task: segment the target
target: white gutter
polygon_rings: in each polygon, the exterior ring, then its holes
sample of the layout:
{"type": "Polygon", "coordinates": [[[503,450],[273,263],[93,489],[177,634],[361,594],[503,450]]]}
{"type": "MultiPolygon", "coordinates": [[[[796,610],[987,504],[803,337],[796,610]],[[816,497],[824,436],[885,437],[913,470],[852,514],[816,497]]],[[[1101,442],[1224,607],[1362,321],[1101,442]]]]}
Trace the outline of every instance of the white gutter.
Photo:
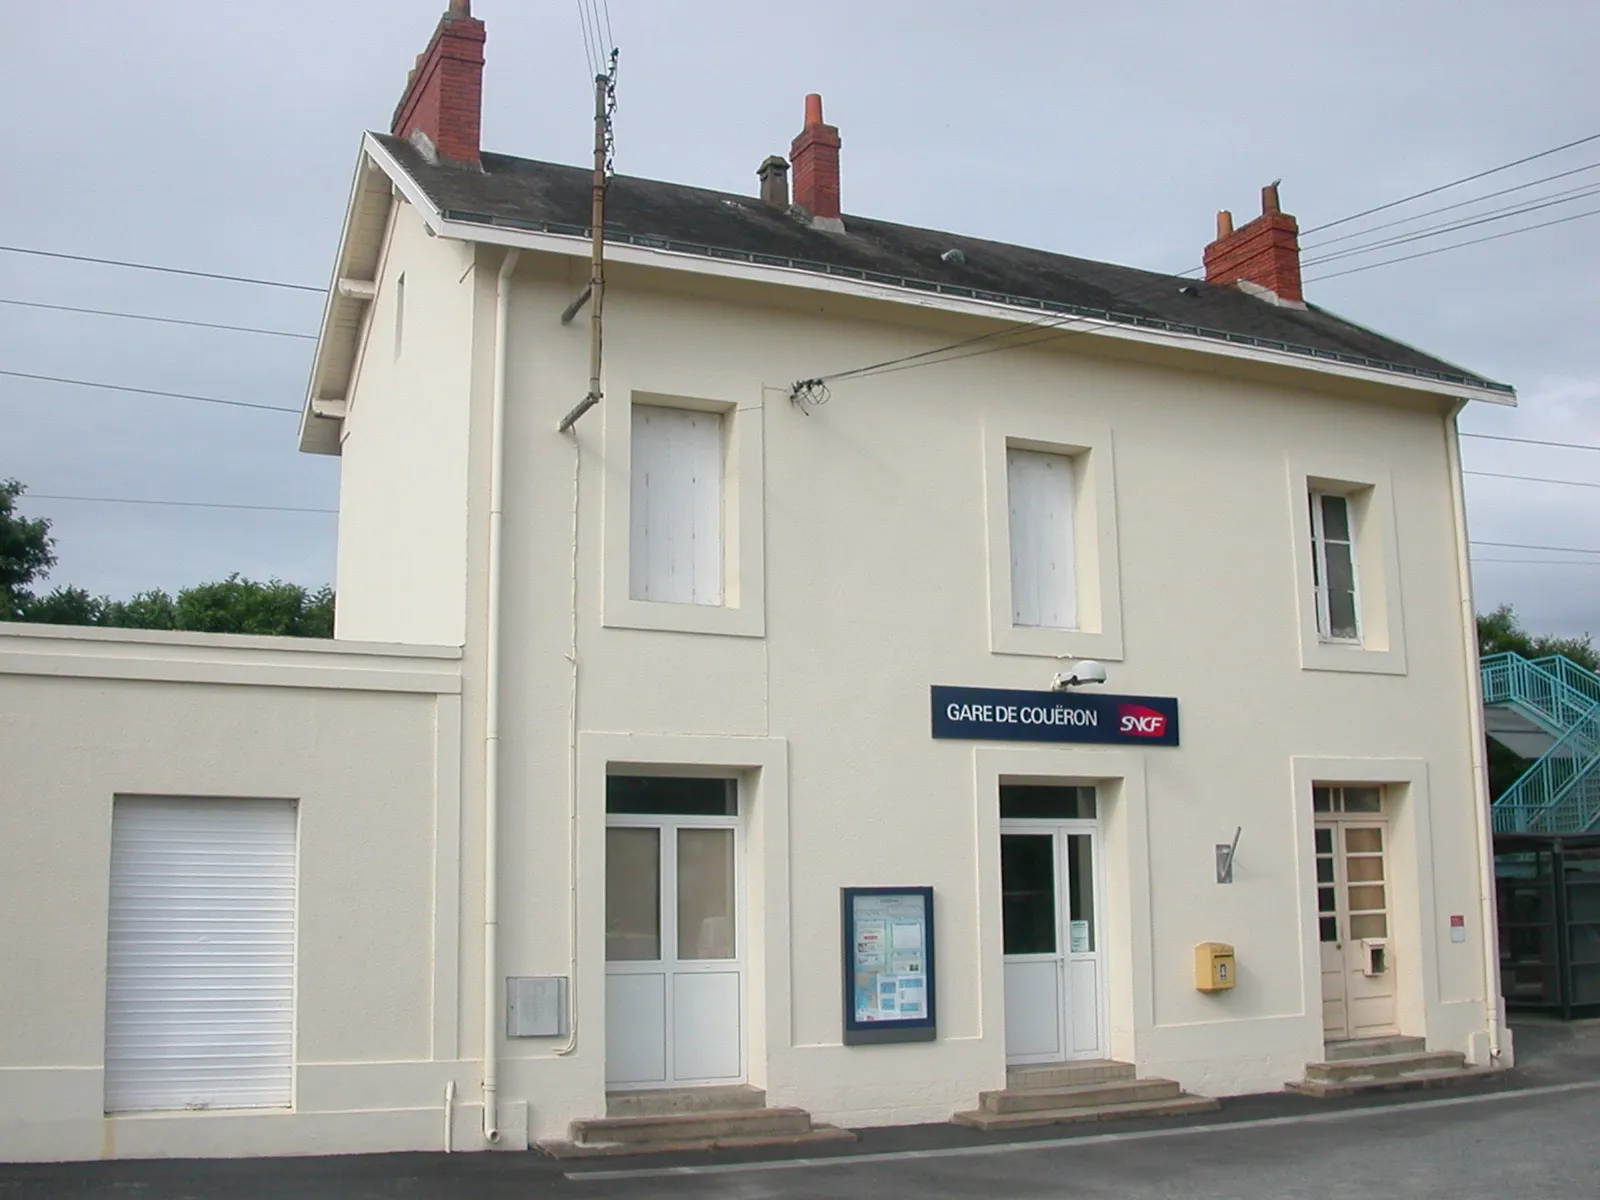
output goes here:
{"type": "Polygon", "coordinates": [[[502,533],[504,478],[504,423],[506,406],[509,310],[512,276],[521,253],[514,249],[507,251],[498,274],[496,292],[496,321],[490,456],[490,492],[488,570],[487,658],[485,678],[484,803],[485,838],[483,948],[483,1137],[492,1145],[501,1140],[497,1114],[499,1018],[498,903],[498,830],[499,786],[502,533]]]}
{"type": "Polygon", "coordinates": [[[1457,417],[1467,401],[1462,399],[1452,408],[1446,423],[1446,443],[1455,531],[1463,653],[1467,675],[1468,723],[1472,772],[1472,798],[1478,854],[1478,878],[1483,965],[1484,1009],[1490,1064],[1497,1064],[1501,1058],[1497,920],[1493,866],[1493,838],[1486,759],[1487,755],[1475,603],[1473,593],[1457,417]]]}

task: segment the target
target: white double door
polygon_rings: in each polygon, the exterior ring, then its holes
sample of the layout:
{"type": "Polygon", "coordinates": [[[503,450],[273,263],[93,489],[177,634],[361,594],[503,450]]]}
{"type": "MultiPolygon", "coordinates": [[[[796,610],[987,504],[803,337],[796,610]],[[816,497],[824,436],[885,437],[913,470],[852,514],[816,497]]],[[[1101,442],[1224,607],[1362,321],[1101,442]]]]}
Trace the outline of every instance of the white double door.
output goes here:
{"type": "Polygon", "coordinates": [[[1104,1053],[1104,993],[1098,829],[1094,822],[1001,820],[1001,869],[1004,948],[1005,1036],[1008,1063],[1021,1065],[1103,1057],[1104,1053]]]}
{"type": "Polygon", "coordinates": [[[641,1088],[741,1082],[744,1078],[744,1002],[740,850],[740,832],[731,818],[698,816],[626,816],[610,816],[607,829],[606,996],[606,1081],[610,1087],[641,1088]]]}

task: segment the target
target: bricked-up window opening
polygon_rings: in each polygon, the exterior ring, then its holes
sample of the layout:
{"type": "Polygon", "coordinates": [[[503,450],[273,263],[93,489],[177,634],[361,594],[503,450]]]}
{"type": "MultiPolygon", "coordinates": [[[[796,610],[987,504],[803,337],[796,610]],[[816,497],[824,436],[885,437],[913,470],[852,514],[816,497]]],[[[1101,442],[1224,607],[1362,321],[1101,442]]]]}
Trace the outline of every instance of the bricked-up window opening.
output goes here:
{"type": "Polygon", "coordinates": [[[1355,557],[1354,531],[1348,498],[1342,495],[1312,492],[1310,496],[1310,511],[1313,569],[1318,633],[1322,640],[1360,644],[1355,557]]]}

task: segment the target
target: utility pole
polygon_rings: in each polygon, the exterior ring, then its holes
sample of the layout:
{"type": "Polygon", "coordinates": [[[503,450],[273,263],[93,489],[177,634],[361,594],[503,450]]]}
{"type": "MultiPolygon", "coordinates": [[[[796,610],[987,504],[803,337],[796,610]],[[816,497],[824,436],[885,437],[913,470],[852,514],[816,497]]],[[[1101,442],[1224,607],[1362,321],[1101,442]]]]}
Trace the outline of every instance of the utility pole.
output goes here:
{"type": "Polygon", "coordinates": [[[569,323],[586,301],[591,305],[590,377],[587,395],[559,422],[558,431],[567,432],[581,416],[601,400],[601,377],[603,330],[604,270],[604,212],[610,137],[611,110],[614,97],[617,53],[613,50],[609,72],[595,76],[595,133],[591,223],[592,244],[590,281],[587,287],[562,315],[562,323],[569,323]]]}

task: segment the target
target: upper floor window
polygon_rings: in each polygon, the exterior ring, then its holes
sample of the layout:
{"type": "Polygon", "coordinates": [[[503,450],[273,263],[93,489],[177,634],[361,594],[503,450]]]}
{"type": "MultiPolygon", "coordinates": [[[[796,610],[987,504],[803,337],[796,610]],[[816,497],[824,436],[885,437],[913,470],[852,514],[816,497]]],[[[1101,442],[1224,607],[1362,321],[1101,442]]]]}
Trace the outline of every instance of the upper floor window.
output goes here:
{"type": "Polygon", "coordinates": [[[1074,520],[1074,460],[1067,455],[1011,447],[1006,450],[1011,574],[1012,623],[1016,626],[1072,630],[1078,628],[1074,520]]]}
{"type": "Polygon", "coordinates": [[[629,564],[629,597],[635,600],[714,606],[723,605],[723,417],[721,413],[643,404],[632,405],[629,564]]]}
{"type": "Polygon", "coordinates": [[[1310,512],[1313,585],[1315,592],[1317,632],[1324,640],[1359,643],[1361,638],[1357,592],[1355,530],[1348,496],[1312,491],[1310,495],[1310,512]]]}
{"type": "Polygon", "coordinates": [[[1292,552],[1301,665],[1303,669],[1405,675],[1407,671],[1399,549],[1391,476],[1385,463],[1317,453],[1308,458],[1290,457],[1286,512],[1292,520],[1292,552]]]}

